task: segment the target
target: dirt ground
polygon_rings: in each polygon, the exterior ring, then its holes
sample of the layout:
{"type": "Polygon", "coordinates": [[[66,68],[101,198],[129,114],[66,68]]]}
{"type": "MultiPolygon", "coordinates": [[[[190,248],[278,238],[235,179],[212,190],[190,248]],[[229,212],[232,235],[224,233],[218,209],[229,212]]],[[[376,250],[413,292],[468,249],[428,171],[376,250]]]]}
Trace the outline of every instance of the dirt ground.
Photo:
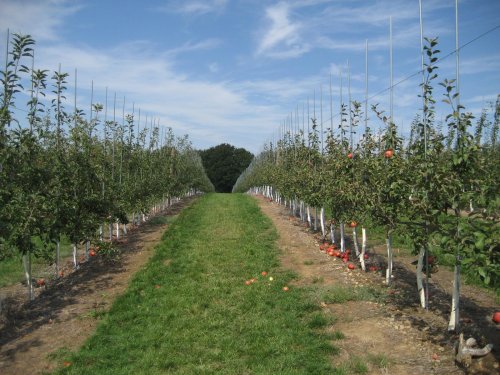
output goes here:
{"type": "Polygon", "coordinates": [[[368,374],[389,374],[393,375],[422,374],[500,374],[499,363],[500,353],[500,328],[491,321],[492,313],[500,307],[495,305],[495,294],[476,287],[463,285],[461,291],[461,330],[466,338],[474,337],[482,347],[489,342],[494,344],[493,352],[480,359],[474,359],[468,370],[455,364],[455,345],[459,335],[447,332],[453,273],[443,267],[430,278],[430,302],[429,311],[421,310],[416,290],[415,266],[410,263],[417,258],[395,252],[394,283],[390,289],[384,283],[384,269],[385,247],[369,248],[370,257],[366,265],[374,264],[382,268],[381,272],[363,272],[359,267],[351,272],[339,258],[329,256],[319,249],[321,237],[303,226],[297,218],[290,217],[288,210],[259,196],[258,201],[263,212],[271,218],[279,233],[278,245],[281,250],[281,260],[283,266],[296,272],[299,276],[296,284],[321,287],[350,286],[378,286],[388,294],[384,302],[353,301],[341,304],[320,303],[325,312],[335,317],[335,324],[328,329],[342,332],[346,338],[333,343],[340,348],[340,355],[332,355],[333,365],[343,367],[360,359],[368,364],[368,374]]]}
{"type": "MultiPolygon", "coordinates": [[[[166,224],[157,224],[153,221],[142,225],[129,233],[126,242],[118,245],[121,251],[120,260],[105,260],[99,256],[83,263],[78,270],[72,272],[72,262],[68,260],[64,277],[52,284],[46,290],[39,292],[37,298],[29,304],[21,303],[26,297],[25,287],[20,284],[4,288],[0,292],[11,297],[4,301],[4,310],[0,320],[0,375],[38,374],[48,372],[61,365],[61,357],[56,354],[78,349],[94,331],[101,315],[107,311],[116,297],[124,292],[131,278],[147,261],[152,254],[155,246],[160,240],[167,226],[166,224]]],[[[186,204],[190,204],[192,198],[175,204],[160,215],[169,216],[177,214],[186,204]]]]}

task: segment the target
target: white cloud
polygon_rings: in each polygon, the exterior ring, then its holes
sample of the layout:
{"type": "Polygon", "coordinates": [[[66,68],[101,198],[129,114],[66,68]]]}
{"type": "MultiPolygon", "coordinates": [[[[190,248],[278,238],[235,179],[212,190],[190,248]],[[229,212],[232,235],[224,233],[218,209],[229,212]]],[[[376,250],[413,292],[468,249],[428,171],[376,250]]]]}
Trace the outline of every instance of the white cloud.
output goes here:
{"type": "Polygon", "coordinates": [[[196,0],[184,1],[172,1],[159,8],[163,11],[179,13],[189,15],[203,15],[209,13],[215,13],[220,12],[224,10],[229,0],[208,0],[200,1],[196,0]]]}
{"type": "Polygon", "coordinates": [[[66,110],[73,111],[74,67],[78,67],[78,106],[87,111],[90,104],[90,85],[94,82],[94,102],[105,103],[105,88],[108,87],[108,116],[112,109],[112,99],[116,91],[119,110],[116,115],[121,119],[121,105],[124,95],[126,99],[126,113],[132,112],[132,102],[137,112],[140,107],[143,121],[146,115],[155,117],[164,126],[172,126],[177,136],[188,132],[196,147],[207,147],[224,141],[256,152],[261,143],[260,140],[269,135],[271,129],[278,123],[282,110],[273,94],[268,94],[270,103],[259,104],[251,100],[251,95],[260,96],[266,88],[260,87],[251,88],[237,83],[215,82],[193,78],[175,70],[175,61],[169,52],[158,54],[157,49],[147,43],[135,43],[131,42],[106,51],[88,47],[74,47],[63,44],[37,47],[37,67],[54,71],[61,62],[63,72],[69,72],[66,110]]]}
{"type": "MultiPolygon", "coordinates": [[[[0,9],[0,25],[2,25],[2,29],[9,28],[11,33],[16,33],[29,34],[35,37],[37,41],[54,40],[60,39],[58,33],[58,28],[64,23],[64,18],[76,12],[83,7],[67,0],[1,0],[0,9]]],[[[0,43],[4,43],[3,39],[0,43]]]]}
{"type": "Polygon", "coordinates": [[[276,58],[288,58],[297,57],[309,51],[309,46],[305,43],[303,43],[300,34],[302,26],[299,22],[290,21],[290,7],[288,3],[281,2],[266,9],[266,17],[270,22],[268,29],[262,35],[257,50],[257,55],[265,55],[276,58]]]}
{"type": "Polygon", "coordinates": [[[203,40],[195,43],[191,42],[184,43],[182,46],[171,49],[167,53],[172,56],[175,56],[179,54],[184,53],[203,50],[209,50],[217,47],[221,45],[223,41],[213,38],[203,40]]]}

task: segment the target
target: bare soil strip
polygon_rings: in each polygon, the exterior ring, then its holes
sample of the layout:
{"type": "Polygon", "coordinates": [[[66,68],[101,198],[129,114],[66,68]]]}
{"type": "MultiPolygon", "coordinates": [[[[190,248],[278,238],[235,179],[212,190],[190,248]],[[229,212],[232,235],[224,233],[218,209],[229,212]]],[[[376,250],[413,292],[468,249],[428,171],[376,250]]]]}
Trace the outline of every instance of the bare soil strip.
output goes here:
{"type": "MultiPolygon", "coordinates": [[[[388,288],[383,285],[384,278],[381,273],[373,272],[365,273],[358,269],[350,271],[340,259],[329,256],[319,249],[319,237],[303,227],[297,219],[290,217],[287,210],[262,198],[257,198],[262,211],[271,218],[279,233],[278,245],[282,252],[281,259],[283,267],[295,271],[299,276],[297,284],[320,289],[350,285],[355,287],[368,286],[379,286],[386,289],[387,297],[384,302],[352,301],[341,304],[320,303],[326,314],[332,314],[336,321],[330,329],[344,333],[345,338],[334,343],[341,347],[340,355],[331,356],[334,366],[347,368],[358,359],[368,365],[368,374],[390,374],[394,375],[421,374],[462,374],[466,371],[454,364],[454,346],[458,338],[457,334],[449,334],[446,329],[449,310],[452,272],[441,268],[430,280],[431,300],[429,312],[420,309],[416,291],[415,267],[410,262],[417,258],[396,254],[394,287],[388,288]]],[[[467,373],[472,374],[499,374],[500,328],[490,321],[496,307],[494,294],[480,288],[463,285],[462,290],[462,331],[466,338],[475,337],[481,346],[492,342],[496,348],[484,358],[474,360],[467,373]]],[[[383,265],[385,248],[369,248],[370,257],[369,264],[383,265]]]]}

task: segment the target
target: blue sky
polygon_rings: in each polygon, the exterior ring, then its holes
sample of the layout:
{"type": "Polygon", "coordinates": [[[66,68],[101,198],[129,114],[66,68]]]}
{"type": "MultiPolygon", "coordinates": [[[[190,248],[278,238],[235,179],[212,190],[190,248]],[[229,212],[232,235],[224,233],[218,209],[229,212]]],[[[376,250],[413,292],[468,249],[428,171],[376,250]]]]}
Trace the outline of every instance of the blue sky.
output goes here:
{"type": "MultiPolygon", "coordinates": [[[[153,118],[163,126],[171,126],[177,135],[188,134],[196,148],[205,148],[225,142],[257,152],[292,112],[299,113],[300,125],[309,100],[310,112],[315,105],[318,121],[322,116],[325,129],[330,126],[330,100],[333,108],[334,126],[340,104],[339,89],[339,71],[343,72],[343,101],[347,102],[347,60],[350,66],[352,100],[364,101],[365,71],[365,40],[369,45],[369,88],[370,104],[379,103],[380,107],[389,112],[389,92],[377,94],[389,86],[389,16],[393,17],[393,40],[394,82],[398,82],[420,70],[420,49],[418,0],[307,0],[285,1],[247,0],[151,0],[147,1],[75,0],[0,0],[0,59],[4,60],[6,29],[31,35],[37,41],[35,67],[55,71],[61,63],[62,71],[70,73],[68,98],[73,91],[74,69],[78,70],[78,106],[89,113],[91,80],[94,80],[94,102],[105,103],[105,88],[108,87],[108,106],[115,92],[118,98],[117,107],[122,108],[124,96],[126,113],[141,110],[141,122],[153,118]],[[332,78],[332,94],[330,98],[330,74],[332,78]]],[[[461,50],[461,97],[468,110],[477,113],[500,93],[500,29],[497,29],[461,50]]],[[[500,24],[500,0],[464,0],[459,3],[461,45],[500,24]]],[[[423,0],[424,36],[439,36],[441,56],[454,50],[454,0],[423,0]]],[[[394,88],[394,117],[403,134],[407,133],[410,122],[419,109],[420,76],[405,80],[394,88]]],[[[439,63],[440,80],[455,77],[455,58],[451,56],[439,63]]],[[[375,129],[381,125],[373,113],[369,111],[370,125],[375,129]]],[[[439,106],[437,119],[448,113],[439,106]]],[[[439,100],[442,94],[436,83],[435,97],[439,100]]],[[[72,98],[65,107],[72,108],[72,98]]]]}

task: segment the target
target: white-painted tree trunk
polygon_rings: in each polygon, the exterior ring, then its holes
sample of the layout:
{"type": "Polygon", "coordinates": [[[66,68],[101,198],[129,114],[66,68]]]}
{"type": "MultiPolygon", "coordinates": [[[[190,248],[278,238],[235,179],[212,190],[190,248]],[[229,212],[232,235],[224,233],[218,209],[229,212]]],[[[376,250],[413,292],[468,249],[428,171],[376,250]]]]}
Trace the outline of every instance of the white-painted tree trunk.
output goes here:
{"type": "Polygon", "coordinates": [[[75,242],[73,245],[73,257],[74,269],[78,269],[77,252],[77,245],[75,242]]]}
{"type": "Polygon", "coordinates": [[[452,303],[449,323],[448,326],[448,331],[457,331],[459,324],[459,310],[460,288],[460,265],[456,264],[454,270],[453,292],[452,293],[452,303]]]}
{"type": "Polygon", "coordinates": [[[418,257],[416,273],[417,283],[417,288],[420,300],[420,303],[422,308],[426,308],[426,300],[425,289],[423,283],[423,271],[425,255],[425,249],[426,248],[422,247],[419,253],[418,257]]]}
{"type": "Polygon", "coordinates": [[[89,251],[90,243],[91,242],[87,241],[85,243],[85,258],[88,262],[89,258],[89,251]]]}
{"type": "Polygon", "coordinates": [[[119,240],[120,238],[119,222],[117,222],[115,223],[116,233],[116,240],[119,240]]]}
{"type": "Polygon", "coordinates": [[[353,227],[353,243],[355,251],[356,257],[359,257],[360,254],[359,249],[357,235],[357,227],[353,227]]]}
{"type": "Polygon", "coordinates": [[[361,253],[359,256],[361,267],[363,271],[366,271],[365,257],[366,251],[367,239],[366,232],[366,228],[362,227],[362,244],[361,253]]]}
{"type": "Polygon", "coordinates": [[[312,224],[311,220],[311,216],[310,207],[308,204],[307,209],[307,219],[309,226],[310,228],[312,224]]]}
{"type": "Polygon", "coordinates": [[[99,238],[102,243],[103,240],[103,232],[104,232],[103,228],[103,224],[100,224],[99,229],[99,238]]]}
{"type": "Polygon", "coordinates": [[[335,244],[335,227],[332,221],[330,224],[330,237],[332,244],[335,244]]]}
{"type": "Polygon", "coordinates": [[[111,221],[108,226],[109,236],[109,240],[112,241],[113,231],[113,227],[111,221]]]}
{"type": "Polygon", "coordinates": [[[28,291],[28,300],[31,301],[34,299],[32,276],[32,274],[31,253],[29,251],[28,253],[23,255],[22,260],[23,258],[23,264],[28,291]]]}
{"type": "Polygon", "coordinates": [[[313,209],[315,210],[314,221],[314,231],[317,232],[318,230],[318,211],[316,207],[313,209]]]}
{"type": "Polygon", "coordinates": [[[321,207],[320,214],[320,222],[321,226],[322,238],[325,239],[326,235],[325,220],[325,216],[324,207],[321,207]]]}
{"type": "Polygon", "coordinates": [[[126,224],[122,224],[123,234],[125,237],[127,234],[127,229],[126,224]]]}
{"type": "Polygon", "coordinates": [[[344,223],[340,223],[340,236],[341,248],[341,252],[344,253],[346,249],[345,248],[345,232],[344,227],[345,229],[344,223]]]}
{"type": "Polygon", "coordinates": [[[387,259],[386,280],[387,285],[390,285],[393,277],[393,258],[392,241],[392,237],[390,233],[389,233],[386,239],[387,251],[388,259],[387,259]]]}
{"type": "Polygon", "coordinates": [[[59,278],[60,276],[60,272],[59,267],[60,269],[60,242],[58,239],[56,242],[56,251],[55,264],[56,278],[59,278]]]}

